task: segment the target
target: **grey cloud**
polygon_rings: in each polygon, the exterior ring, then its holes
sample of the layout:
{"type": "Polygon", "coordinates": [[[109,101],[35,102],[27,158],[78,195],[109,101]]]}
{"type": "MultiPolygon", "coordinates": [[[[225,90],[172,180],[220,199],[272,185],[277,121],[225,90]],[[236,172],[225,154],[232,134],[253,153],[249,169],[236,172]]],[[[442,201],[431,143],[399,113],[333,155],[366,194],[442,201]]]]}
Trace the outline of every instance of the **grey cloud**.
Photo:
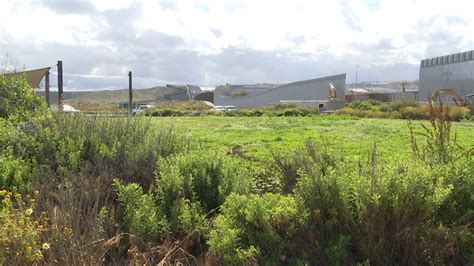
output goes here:
{"type": "MultiPolygon", "coordinates": [[[[407,43],[426,43],[427,47],[424,53],[424,57],[430,57],[453,53],[463,50],[462,42],[465,37],[440,26],[440,21],[446,18],[442,17],[444,16],[438,15],[421,20],[414,28],[411,32],[405,34],[404,37],[407,43]]],[[[451,18],[452,21],[455,18],[451,18]]]]}
{"type": "Polygon", "coordinates": [[[90,14],[96,12],[96,8],[92,3],[87,0],[66,0],[68,1],[62,0],[42,0],[40,5],[48,8],[54,11],[59,14],[90,14]]]}
{"type": "Polygon", "coordinates": [[[341,15],[342,15],[347,26],[356,31],[360,32],[362,31],[362,27],[361,27],[359,18],[356,16],[354,11],[350,8],[349,4],[346,0],[342,0],[344,1],[341,1],[341,15]]]}
{"type": "Polygon", "coordinates": [[[174,10],[176,7],[176,5],[174,1],[172,0],[160,0],[159,3],[160,6],[164,9],[169,9],[174,10]]]}
{"type": "MultiPolygon", "coordinates": [[[[95,21],[93,33],[100,44],[92,46],[80,44],[68,45],[51,42],[33,46],[31,42],[17,42],[12,38],[6,38],[7,43],[3,48],[16,56],[20,62],[31,69],[47,66],[54,66],[57,60],[63,60],[66,84],[70,88],[88,89],[109,88],[123,88],[127,86],[126,73],[122,73],[124,68],[134,72],[134,87],[142,88],[169,83],[190,83],[212,85],[231,83],[256,83],[269,82],[282,83],[347,72],[349,82],[353,82],[354,62],[361,63],[359,80],[417,79],[417,66],[406,64],[379,64],[390,60],[399,54],[391,39],[383,39],[372,45],[354,45],[354,49],[365,56],[348,55],[343,58],[336,58],[324,48],[320,49],[317,60],[307,54],[296,54],[290,50],[274,51],[262,51],[231,46],[216,54],[202,55],[192,49],[193,43],[186,42],[183,38],[150,30],[137,34],[133,24],[141,15],[142,10],[140,4],[135,4],[125,9],[97,13],[91,18],[95,21]],[[114,76],[125,76],[121,78],[87,77],[96,68],[106,69],[100,73],[114,76]]],[[[346,22],[359,29],[358,20],[346,9],[346,22]]],[[[286,39],[298,44],[304,41],[304,36],[297,36],[286,39]]],[[[222,31],[213,28],[214,35],[218,38],[222,31]]],[[[52,77],[52,86],[55,86],[55,81],[52,77]]],[[[430,37],[444,38],[436,35],[430,37]]]]}
{"type": "Polygon", "coordinates": [[[220,38],[221,35],[222,37],[223,32],[222,34],[222,30],[218,29],[211,29],[211,31],[214,35],[216,38],[220,38]]]}
{"type": "Polygon", "coordinates": [[[454,25],[463,24],[467,25],[469,23],[463,19],[459,17],[451,16],[447,16],[449,17],[446,17],[448,25],[454,25]]]}

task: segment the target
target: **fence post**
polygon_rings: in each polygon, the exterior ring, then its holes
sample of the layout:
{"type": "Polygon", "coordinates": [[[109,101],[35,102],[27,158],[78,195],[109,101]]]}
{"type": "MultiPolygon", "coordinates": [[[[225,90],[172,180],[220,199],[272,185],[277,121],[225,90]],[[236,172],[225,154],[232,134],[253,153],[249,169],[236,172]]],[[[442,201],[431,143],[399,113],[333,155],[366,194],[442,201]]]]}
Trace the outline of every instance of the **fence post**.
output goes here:
{"type": "Polygon", "coordinates": [[[63,85],[63,72],[62,61],[58,61],[57,63],[58,73],[58,111],[62,111],[62,103],[63,85]]]}
{"type": "Polygon", "coordinates": [[[49,109],[50,106],[50,85],[49,74],[50,74],[49,70],[48,70],[45,76],[45,100],[49,109]]]}
{"type": "Polygon", "coordinates": [[[132,103],[133,98],[132,89],[132,73],[130,70],[128,74],[129,78],[129,113],[131,114],[133,110],[132,103]]]}

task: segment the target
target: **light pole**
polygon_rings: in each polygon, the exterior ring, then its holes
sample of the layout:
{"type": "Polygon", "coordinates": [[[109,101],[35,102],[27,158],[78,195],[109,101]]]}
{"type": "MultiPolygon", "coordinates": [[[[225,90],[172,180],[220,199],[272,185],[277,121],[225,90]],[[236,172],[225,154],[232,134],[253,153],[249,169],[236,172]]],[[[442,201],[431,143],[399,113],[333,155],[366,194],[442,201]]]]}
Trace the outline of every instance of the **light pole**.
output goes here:
{"type": "Polygon", "coordinates": [[[360,65],[356,65],[355,69],[356,67],[356,88],[358,84],[358,69],[360,65]]]}

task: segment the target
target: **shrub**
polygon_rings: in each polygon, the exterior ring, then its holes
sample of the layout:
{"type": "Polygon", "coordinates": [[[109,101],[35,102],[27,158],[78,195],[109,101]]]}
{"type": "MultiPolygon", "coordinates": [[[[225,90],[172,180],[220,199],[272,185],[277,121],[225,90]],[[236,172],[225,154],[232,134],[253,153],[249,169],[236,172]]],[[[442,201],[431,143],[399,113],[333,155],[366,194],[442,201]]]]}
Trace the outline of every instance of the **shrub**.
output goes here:
{"type": "Polygon", "coordinates": [[[155,198],[149,194],[145,194],[139,185],[133,183],[126,186],[122,185],[117,179],[114,184],[116,189],[119,202],[124,206],[125,210],[123,223],[131,234],[135,235],[140,238],[140,240],[146,243],[152,242],[158,242],[164,239],[164,238],[169,231],[169,224],[164,214],[155,198]]]}
{"type": "Polygon", "coordinates": [[[349,108],[355,109],[368,111],[369,110],[378,110],[376,109],[381,107],[379,106],[384,106],[387,104],[378,101],[372,100],[366,100],[368,101],[355,102],[347,103],[345,106],[349,108]]]}
{"type": "Polygon", "coordinates": [[[294,263],[299,253],[299,244],[302,244],[299,238],[299,229],[304,221],[304,214],[299,211],[294,197],[268,193],[261,196],[255,195],[234,195],[229,196],[221,209],[221,214],[215,219],[213,228],[210,233],[208,243],[212,252],[214,252],[223,259],[226,263],[239,264],[271,264],[294,263]]]}
{"type": "Polygon", "coordinates": [[[4,149],[0,155],[0,189],[5,189],[14,193],[19,192],[26,192],[30,190],[31,186],[31,170],[28,163],[24,160],[20,158],[15,157],[10,147],[6,149],[4,149]]]}
{"type": "Polygon", "coordinates": [[[379,111],[373,110],[368,110],[354,109],[349,107],[345,107],[335,111],[336,116],[337,115],[347,115],[365,118],[388,118],[389,114],[386,112],[379,111]]]}
{"type": "Polygon", "coordinates": [[[396,101],[390,102],[388,106],[388,110],[391,112],[398,112],[402,109],[406,107],[417,107],[418,105],[418,104],[414,102],[397,100],[396,101]]]}
{"type": "Polygon", "coordinates": [[[242,159],[215,154],[215,152],[189,152],[191,153],[181,154],[164,159],[157,160],[158,169],[156,174],[157,192],[164,200],[166,206],[171,206],[175,200],[181,197],[196,202],[200,203],[204,211],[209,211],[221,205],[227,196],[232,192],[242,194],[249,193],[253,188],[253,182],[248,167],[242,159]]]}
{"type": "Polygon", "coordinates": [[[49,251],[50,243],[43,242],[43,234],[48,230],[47,219],[44,215],[38,218],[34,217],[35,201],[29,196],[25,198],[26,202],[23,202],[22,196],[5,190],[0,190],[0,264],[11,265],[27,264],[44,263],[44,257],[49,251]]]}
{"type": "Polygon", "coordinates": [[[0,75],[0,117],[9,119],[14,122],[22,122],[31,121],[51,116],[44,101],[39,97],[35,93],[30,87],[25,77],[11,76],[0,75]]]}
{"type": "Polygon", "coordinates": [[[186,113],[179,110],[173,109],[155,109],[151,111],[146,111],[145,114],[147,116],[155,116],[162,117],[177,116],[181,116],[186,115],[186,113]]]}
{"type": "Polygon", "coordinates": [[[409,106],[400,109],[400,114],[403,119],[416,120],[428,119],[428,108],[427,110],[426,106],[423,106],[413,107],[409,106]]]}
{"type": "Polygon", "coordinates": [[[469,112],[468,108],[465,107],[453,106],[449,108],[448,114],[451,121],[460,121],[468,116],[469,112]]]}

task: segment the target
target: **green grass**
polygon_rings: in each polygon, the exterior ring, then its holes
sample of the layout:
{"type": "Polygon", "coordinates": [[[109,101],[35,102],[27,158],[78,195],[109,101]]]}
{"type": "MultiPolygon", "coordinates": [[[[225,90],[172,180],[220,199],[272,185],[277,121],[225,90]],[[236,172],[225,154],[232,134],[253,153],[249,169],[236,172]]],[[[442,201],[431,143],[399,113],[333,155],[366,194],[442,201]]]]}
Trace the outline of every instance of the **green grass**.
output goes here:
{"type": "MultiPolygon", "coordinates": [[[[407,156],[410,149],[410,138],[406,120],[380,119],[358,119],[334,116],[294,117],[225,117],[206,116],[202,117],[174,117],[152,118],[153,123],[160,126],[168,125],[173,122],[177,130],[183,131],[190,136],[201,140],[203,144],[208,145],[216,149],[223,148],[229,149],[239,147],[246,155],[255,159],[269,158],[272,150],[284,153],[303,143],[307,139],[321,140],[328,143],[333,148],[343,150],[346,155],[357,157],[361,155],[366,155],[368,150],[372,149],[375,142],[378,151],[382,158],[391,158],[395,155],[407,156]]],[[[452,125],[457,138],[457,142],[463,146],[474,146],[474,122],[459,122],[452,125]]],[[[414,122],[416,130],[421,132],[420,122],[414,122]]]]}

